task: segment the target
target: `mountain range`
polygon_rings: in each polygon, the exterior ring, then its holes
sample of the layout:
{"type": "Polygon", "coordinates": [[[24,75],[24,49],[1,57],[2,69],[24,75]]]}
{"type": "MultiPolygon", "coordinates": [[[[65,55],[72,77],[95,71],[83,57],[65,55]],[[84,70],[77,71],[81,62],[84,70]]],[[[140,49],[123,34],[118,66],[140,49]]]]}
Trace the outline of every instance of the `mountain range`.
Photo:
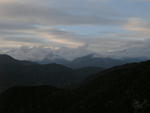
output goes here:
{"type": "Polygon", "coordinates": [[[18,86],[10,88],[4,92],[0,96],[0,112],[3,113],[60,113],[149,113],[150,111],[150,61],[144,61],[146,62],[127,64],[111,68],[97,73],[88,77],[79,87],[74,89],[70,89],[58,88],[50,86],[18,86]]]}
{"type": "Polygon", "coordinates": [[[102,57],[98,56],[95,54],[90,54],[88,55],[76,58],[72,60],[67,60],[63,58],[59,57],[55,58],[52,58],[48,56],[43,59],[44,60],[39,61],[39,63],[44,64],[54,63],[59,64],[65,65],[65,66],[76,69],[77,68],[92,67],[99,67],[108,68],[120,65],[127,64],[125,63],[139,62],[144,61],[149,59],[147,58],[142,57],[128,58],[129,57],[123,58],[116,58],[102,57]]]}
{"type": "Polygon", "coordinates": [[[26,61],[20,61],[13,58],[7,55],[0,55],[0,91],[9,87],[19,85],[50,85],[60,87],[73,87],[81,82],[90,75],[98,72],[102,70],[103,70],[103,68],[97,67],[86,67],[78,69],[72,69],[68,67],[58,64],[40,64],[32,62],[26,61]]]}

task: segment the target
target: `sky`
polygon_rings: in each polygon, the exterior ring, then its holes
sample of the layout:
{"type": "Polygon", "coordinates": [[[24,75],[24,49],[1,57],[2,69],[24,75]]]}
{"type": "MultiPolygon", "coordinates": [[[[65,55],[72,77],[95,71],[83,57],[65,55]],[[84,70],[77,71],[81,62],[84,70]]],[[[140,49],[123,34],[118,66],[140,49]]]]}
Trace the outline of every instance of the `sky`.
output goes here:
{"type": "Polygon", "coordinates": [[[20,59],[40,59],[47,55],[54,53],[67,58],[71,58],[93,53],[99,54],[103,56],[128,57],[150,57],[150,13],[149,15],[150,7],[150,0],[0,0],[0,53],[7,53],[20,59]]]}

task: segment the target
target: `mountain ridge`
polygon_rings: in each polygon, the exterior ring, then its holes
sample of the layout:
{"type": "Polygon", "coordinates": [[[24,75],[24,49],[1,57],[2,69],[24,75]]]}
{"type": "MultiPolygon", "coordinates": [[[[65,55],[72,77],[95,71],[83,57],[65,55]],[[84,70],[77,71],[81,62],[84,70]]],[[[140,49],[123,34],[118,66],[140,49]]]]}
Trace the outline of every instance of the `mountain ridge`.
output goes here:
{"type": "MultiPolygon", "coordinates": [[[[20,90],[24,90],[24,87],[19,87],[16,91],[12,90],[9,94],[12,95],[13,92],[17,95],[13,95],[11,98],[15,99],[16,100],[12,101],[14,106],[7,104],[11,102],[10,101],[7,96],[5,98],[7,99],[2,101],[6,102],[6,106],[3,107],[1,103],[0,102],[1,108],[0,110],[4,111],[3,113],[11,113],[20,112],[20,107],[22,111],[22,112],[26,113],[28,112],[37,113],[42,113],[43,111],[47,113],[51,111],[51,113],[59,113],[57,112],[66,113],[93,113],[93,112],[97,113],[101,112],[106,113],[148,113],[150,112],[150,81],[150,69],[150,61],[144,61],[146,62],[128,64],[112,68],[95,74],[94,78],[91,79],[92,75],[85,84],[83,84],[77,89],[70,90],[58,89],[56,92],[55,88],[52,90],[46,86],[46,88],[42,89],[37,86],[37,92],[36,90],[32,90],[32,87],[26,88],[24,93],[20,90]],[[41,90],[44,90],[46,96],[43,98],[41,94],[39,96],[38,94],[39,90],[42,93],[41,90]],[[30,103],[34,105],[33,106],[29,108],[29,106],[26,106],[30,103]],[[37,105],[33,102],[41,102],[43,103],[37,105]],[[21,95],[25,96],[26,100],[25,101],[21,95]],[[33,96],[29,95],[33,93],[33,96]],[[26,103],[24,106],[24,100],[26,103]],[[16,93],[19,91],[21,93],[16,93]],[[54,93],[49,93],[52,91],[54,93]],[[20,105],[22,106],[18,106],[18,104],[20,105]],[[6,109],[7,112],[5,112],[6,109]],[[50,95],[53,94],[55,95],[50,95]],[[32,99],[30,98],[33,97],[32,99]]],[[[4,96],[8,94],[5,94],[4,96]]]]}
{"type": "Polygon", "coordinates": [[[89,68],[87,73],[85,69],[85,72],[83,67],[80,71],[78,70],[72,69],[63,65],[54,63],[52,64],[40,64],[32,62],[25,61],[21,61],[14,59],[11,57],[7,55],[0,55],[0,78],[0,89],[3,89],[4,87],[18,85],[51,85],[59,87],[73,87],[77,85],[87,77],[92,74],[97,72],[103,70],[102,68],[95,68],[97,67],[89,68]],[[85,73],[84,75],[84,71],[85,73]]]}
{"type": "Polygon", "coordinates": [[[80,68],[93,66],[91,67],[97,67],[110,68],[115,66],[122,65],[127,63],[140,62],[146,60],[148,60],[148,58],[117,58],[105,57],[101,57],[94,54],[88,54],[88,55],[80,57],[78,57],[72,60],[61,59],[49,60],[43,60],[38,63],[40,63],[44,64],[53,63],[62,64],[68,67],[74,68],[75,69],[80,68]]]}

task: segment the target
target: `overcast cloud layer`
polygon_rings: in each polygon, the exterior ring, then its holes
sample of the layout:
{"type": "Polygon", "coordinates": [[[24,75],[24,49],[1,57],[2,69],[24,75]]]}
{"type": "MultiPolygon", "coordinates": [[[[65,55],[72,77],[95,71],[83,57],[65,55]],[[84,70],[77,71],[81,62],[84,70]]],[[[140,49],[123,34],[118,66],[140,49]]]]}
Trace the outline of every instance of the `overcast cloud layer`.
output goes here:
{"type": "Polygon", "coordinates": [[[100,54],[103,56],[131,57],[150,57],[150,53],[149,49],[150,45],[150,0],[23,0],[0,0],[0,53],[7,53],[12,55],[20,59],[42,59],[46,55],[51,54],[51,52],[58,53],[64,57],[69,58],[77,57],[91,53],[95,53],[100,54]]]}

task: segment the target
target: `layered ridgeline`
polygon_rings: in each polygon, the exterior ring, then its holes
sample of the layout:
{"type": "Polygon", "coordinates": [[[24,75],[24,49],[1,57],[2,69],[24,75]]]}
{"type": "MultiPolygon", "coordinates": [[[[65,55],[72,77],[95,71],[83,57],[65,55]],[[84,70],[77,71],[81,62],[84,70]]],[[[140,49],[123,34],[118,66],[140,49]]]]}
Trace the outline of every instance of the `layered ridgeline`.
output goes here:
{"type": "Polygon", "coordinates": [[[115,67],[104,71],[91,76],[86,80],[84,84],[82,84],[80,88],[73,90],[66,90],[48,86],[32,87],[15,87],[9,89],[0,96],[0,112],[3,113],[60,113],[149,113],[150,111],[150,61],[147,62],[128,64],[121,66],[115,67]]]}
{"type": "Polygon", "coordinates": [[[87,67],[79,69],[72,69],[62,65],[56,64],[47,64],[43,65],[31,62],[26,61],[22,61],[16,60],[11,57],[7,55],[0,55],[0,91],[1,93],[2,89],[6,89],[6,88],[18,85],[49,85],[61,87],[71,87],[79,83],[89,76],[90,75],[98,72],[102,70],[102,68],[96,67],[87,67]]]}
{"type": "Polygon", "coordinates": [[[143,58],[139,57],[135,58],[117,58],[101,57],[94,54],[90,54],[88,55],[76,58],[73,60],[67,60],[63,58],[59,57],[60,58],[56,58],[50,59],[52,58],[48,56],[38,63],[44,64],[55,63],[64,65],[68,67],[76,69],[77,68],[92,67],[99,67],[108,68],[116,66],[121,65],[128,63],[139,62],[144,61],[149,59],[147,58],[143,58]]]}

